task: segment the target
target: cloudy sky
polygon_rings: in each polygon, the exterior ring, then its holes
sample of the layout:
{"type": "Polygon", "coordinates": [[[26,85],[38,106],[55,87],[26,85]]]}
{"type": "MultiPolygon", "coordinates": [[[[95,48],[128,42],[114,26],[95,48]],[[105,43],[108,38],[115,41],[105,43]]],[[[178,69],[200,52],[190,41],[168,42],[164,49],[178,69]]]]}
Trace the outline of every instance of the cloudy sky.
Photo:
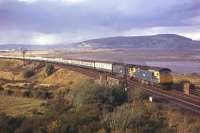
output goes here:
{"type": "Polygon", "coordinates": [[[200,0],[126,0],[0,0],[0,44],[4,44],[11,43],[20,44],[24,43],[29,44],[55,44],[60,43],[64,44],[94,38],[114,36],[149,35],[163,33],[174,33],[186,36],[196,40],[200,40],[200,0]]]}

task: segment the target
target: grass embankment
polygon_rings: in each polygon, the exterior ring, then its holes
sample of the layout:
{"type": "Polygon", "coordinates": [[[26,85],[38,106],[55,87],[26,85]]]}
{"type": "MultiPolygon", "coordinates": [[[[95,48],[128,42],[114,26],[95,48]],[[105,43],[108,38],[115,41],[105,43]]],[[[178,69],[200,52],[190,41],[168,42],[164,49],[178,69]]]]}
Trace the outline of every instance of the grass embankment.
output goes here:
{"type": "Polygon", "coordinates": [[[23,78],[20,73],[20,68],[24,67],[23,66],[23,62],[22,61],[10,60],[0,60],[0,79],[13,80],[23,80],[23,78]]]}
{"type": "Polygon", "coordinates": [[[44,112],[46,108],[41,106],[42,102],[42,100],[26,98],[16,97],[4,96],[0,96],[0,112],[6,113],[7,115],[14,116],[20,116],[18,115],[25,116],[30,116],[32,115],[34,111],[44,112]]]}
{"type": "Polygon", "coordinates": [[[1,92],[3,95],[8,94],[8,91],[13,93],[7,96],[0,96],[0,112],[6,113],[7,115],[16,116],[22,115],[23,116],[28,116],[32,114],[34,109],[35,110],[44,110],[44,108],[40,106],[42,101],[46,99],[46,95],[51,94],[54,96],[61,91],[70,90],[68,89],[73,88],[73,84],[82,81],[89,79],[90,78],[86,76],[69,70],[57,68],[54,69],[57,70],[48,76],[47,75],[45,71],[45,67],[40,68],[38,71],[34,72],[34,75],[29,78],[24,78],[23,75],[24,70],[34,69],[32,68],[37,65],[36,63],[28,64],[25,65],[27,66],[23,66],[23,62],[11,60],[1,60],[0,63],[0,79],[7,79],[0,82],[2,88],[1,92]],[[20,81],[18,82],[13,82],[15,81],[20,81]],[[55,85],[59,85],[57,86],[55,88],[55,85]],[[26,85],[26,81],[27,79],[27,83],[26,85]],[[27,98],[22,98],[25,97],[27,98]]]}
{"type": "Polygon", "coordinates": [[[0,60],[1,64],[0,62],[0,68],[6,68],[10,67],[14,68],[19,66],[23,64],[23,62],[22,61],[10,60],[0,60]]]}
{"type": "Polygon", "coordinates": [[[15,77],[15,75],[11,72],[0,71],[0,78],[2,79],[13,80],[15,77]]]}
{"type": "Polygon", "coordinates": [[[39,83],[46,84],[60,84],[65,86],[69,88],[71,88],[71,85],[73,85],[73,83],[78,82],[80,81],[89,79],[89,77],[76,72],[64,69],[59,69],[51,75],[47,77],[44,71],[42,71],[35,77],[38,79],[36,79],[39,83]]]}

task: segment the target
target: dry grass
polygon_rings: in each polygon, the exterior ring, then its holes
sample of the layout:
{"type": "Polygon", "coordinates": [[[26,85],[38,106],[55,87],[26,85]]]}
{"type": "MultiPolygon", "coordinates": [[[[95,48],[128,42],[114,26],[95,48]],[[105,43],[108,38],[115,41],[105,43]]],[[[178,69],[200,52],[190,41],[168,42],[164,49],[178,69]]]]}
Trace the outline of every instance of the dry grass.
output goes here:
{"type": "Polygon", "coordinates": [[[188,80],[192,83],[195,84],[195,85],[200,87],[200,74],[183,74],[185,75],[181,74],[174,74],[173,77],[174,82],[177,83],[183,80],[188,80]]]}
{"type": "MultiPolygon", "coordinates": [[[[40,56],[49,54],[51,51],[27,51],[26,54],[26,56],[40,56]]],[[[0,52],[1,55],[12,56],[22,56],[22,52],[20,51],[21,52],[17,51],[12,51],[10,52],[0,52]]]]}
{"type": "Polygon", "coordinates": [[[67,86],[69,86],[70,87],[73,83],[78,82],[82,80],[85,80],[90,78],[86,76],[79,73],[64,69],[60,69],[58,70],[54,73],[48,77],[46,77],[44,72],[39,73],[38,76],[38,81],[39,81],[44,84],[61,84],[67,86]]]}
{"type": "Polygon", "coordinates": [[[189,129],[192,130],[190,129],[196,128],[200,126],[199,123],[200,125],[200,116],[199,118],[198,114],[191,113],[190,111],[182,109],[182,108],[177,107],[169,105],[169,107],[168,107],[163,110],[163,114],[164,114],[168,121],[169,125],[174,126],[178,127],[177,128],[177,133],[181,133],[185,132],[186,133],[190,133],[189,129]],[[194,126],[197,125],[197,127],[194,126]]]}
{"type": "Polygon", "coordinates": [[[0,71],[0,78],[9,80],[13,80],[15,77],[15,75],[11,72],[0,71]]]}
{"type": "MultiPolygon", "coordinates": [[[[53,75],[47,76],[44,70],[40,71],[37,72],[31,79],[31,81],[37,81],[41,84],[45,84],[54,85],[58,84],[62,86],[65,86],[65,88],[71,88],[71,86],[76,82],[80,82],[78,81],[89,79],[89,77],[84,75],[77,72],[72,71],[65,69],[55,68],[58,70],[52,74],[53,75]]],[[[23,68],[23,67],[18,69],[18,72],[12,70],[13,69],[14,69],[22,63],[24,62],[12,61],[2,61],[4,60],[0,61],[2,67],[0,67],[0,78],[10,80],[25,80],[21,72],[22,71],[26,68],[23,68]],[[4,69],[8,67],[12,68],[7,70],[8,69],[4,69]],[[13,66],[10,65],[13,64],[13,66]]],[[[32,67],[33,65],[34,64],[25,65],[27,66],[25,67],[28,68],[32,67]]]]}
{"type": "Polygon", "coordinates": [[[47,78],[47,77],[44,70],[39,72],[35,75],[36,80],[40,82],[41,82],[47,78]]]}
{"type": "Polygon", "coordinates": [[[22,80],[22,78],[19,74],[19,69],[18,67],[22,66],[23,62],[22,61],[10,60],[0,60],[0,78],[10,80],[22,80]]]}
{"type": "Polygon", "coordinates": [[[1,68],[14,67],[16,67],[23,64],[23,62],[22,61],[10,60],[1,60],[0,67],[1,68]]]}
{"type": "Polygon", "coordinates": [[[0,79],[13,80],[24,80],[23,76],[21,75],[23,74],[18,73],[20,74],[15,74],[12,72],[4,71],[0,71],[0,79]]]}
{"type": "MultiPolygon", "coordinates": [[[[31,98],[14,97],[8,96],[0,96],[0,111],[12,116],[20,116],[18,115],[25,116],[30,116],[35,112],[43,112],[47,109],[45,107],[41,106],[42,100],[31,98]]],[[[59,69],[58,67],[58,70],[51,75],[47,77],[45,72],[44,70],[37,72],[34,77],[33,75],[32,82],[36,81],[40,82],[37,84],[43,84],[52,85],[59,84],[63,85],[63,88],[59,88],[64,90],[66,89],[70,89],[74,83],[79,82],[83,80],[89,79],[90,78],[86,76],[79,73],[64,69],[59,69]]],[[[23,76],[20,73],[26,68],[20,67],[19,69],[18,66],[19,66],[21,62],[15,61],[5,61],[1,60],[0,63],[0,78],[4,79],[13,80],[23,80],[23,76]],[[14,71],[17,67],[18,68],[18,72],[14,71]]],[[[25,67],[29,67],[31,66],[27,66],[25,67]]],[[[56,88],[55,91],[57,90],[56,88]]]]}
{"type": "Polygon", "coordinates": [[[45,107],[41,107],[42,100],[41,100],[26,98],[13,97],[7,96],[0,96],[0,112],[3,112],[9,115],[14,116],[24,115],[27,116],[31,116],[33,112],[34,111],[36,110],[40,112],[44,112],[45,111],[45,107]]]}

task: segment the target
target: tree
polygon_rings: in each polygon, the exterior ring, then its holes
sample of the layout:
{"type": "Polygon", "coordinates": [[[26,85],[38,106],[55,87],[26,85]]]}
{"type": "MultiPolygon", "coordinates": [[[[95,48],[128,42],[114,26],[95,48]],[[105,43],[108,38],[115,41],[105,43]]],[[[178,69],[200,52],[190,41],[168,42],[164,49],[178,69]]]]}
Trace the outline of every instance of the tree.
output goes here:
{"type": "Polygon", "coordinates": [[[117,106],[115,105],[120,105],[127,101],[127,93],[122,89],[117,87],[113,87],[112,89],[111,100],[112,105],[117,106]]]}
{"type": "Polygon", "coordinates": [[[160,113],[157,107],[158,106],[151,105],[141,102],[137,102],[133,104],[124,104],[114,109],[113,112],[107,113],[103,116],[103,118],[102,122],[105,129],[114,130],[112,131],[129,132],[150,133],[159,133],[162,131],[163,133],[166,132],[174,132],[169,126],[166,119],[163,117],[162,113],[160,113]]]}
{"type": "Polygon", "coordinates": [[[33,76],[34,74],[33,70],[32,69],[28,69],[23,71],[23,75],[25,78],[29,78],[33,76]]]}
{"type": "Polygon", "coordinates": [[[48,76],[52,74],[55,70],[54,66],[51,64],[47,64],[45,68],[46,75],[48,76]]]}

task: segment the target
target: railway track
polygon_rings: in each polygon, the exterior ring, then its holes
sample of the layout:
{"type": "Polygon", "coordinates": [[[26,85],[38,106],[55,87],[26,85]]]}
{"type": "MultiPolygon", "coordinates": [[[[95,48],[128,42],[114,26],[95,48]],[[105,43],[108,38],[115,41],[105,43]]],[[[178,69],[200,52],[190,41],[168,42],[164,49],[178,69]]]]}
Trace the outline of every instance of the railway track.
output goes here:
{"type": "MultiPolygon", "coordinates": [[[[142,86],[147,93],[151,95],[159,97],[168,101],[173,104],[185,109],[192,112],[196,113],[200,115],[200,97],[194,96],[189,96],[182,93],[178,91],[169,91],[163,90],[157,87],[144,84],[138,83],[137,81],[129,80],[127,81],[129,88],[134,87],[140,87],[142,86]]],[[[57,65],[63,68],[65,68],[69,69],[73,71],[76,71],[94,78],[95,79],[97,79],[100,73],[103,74],[100,72],[95,71],[97,70],[93,70],[85,68],[77,67],[66,65],[57,65]]],[[[115,75],[109,74],[111,73],[104,73],[106,72],[102,73],[113,78],[116,78],[115,75]]],[[[121,78],[117,77],[117,79],[121,80],[121,78]]]]}
{"type": "MultiPolygon", "coordinates": [[[[200,97],[194,96],[189,96],[184,94],[177,91],[167,91],[154,86],[143,84],[140,83],[133,80],[127,80],[128,86],[131,87],[140,87],[142,86],[147,93],[152,95],[157,96],[171,102],[171,103],[188,110],[193,112],[196,113],[200,114],[200,97]]],[[[115,77],[117,76],[107,72],[98,71],[94,69],[85,68],[71,65],[54,63],[55,64],[60,67],[69,69],[73,71],[79,72],[83,74],[87,75],[95,79],[98,79],[100,75],[110,76],[111,77],[121,80],[123,79],[119,77],[115,77]]],[[[41,62],[45,62],[43,61],[38,61],[41,62]]]]}
{"type": "Polygon", "coordinates": [[[176,92],[178,93],[175,93],[175,91],[169,91],[163,90],[159,88],[151,86],[149,86],[134,82],[135,81],[129,81],[130,88],[132,86],[137,87],[142,86],[146,92],[152,95],[157,96],[170,102],[173,104],[188,110],[198,114],[200,114],[200,98],[198,97],[189,96],[184,94],[177,91],[176,92]]]}

